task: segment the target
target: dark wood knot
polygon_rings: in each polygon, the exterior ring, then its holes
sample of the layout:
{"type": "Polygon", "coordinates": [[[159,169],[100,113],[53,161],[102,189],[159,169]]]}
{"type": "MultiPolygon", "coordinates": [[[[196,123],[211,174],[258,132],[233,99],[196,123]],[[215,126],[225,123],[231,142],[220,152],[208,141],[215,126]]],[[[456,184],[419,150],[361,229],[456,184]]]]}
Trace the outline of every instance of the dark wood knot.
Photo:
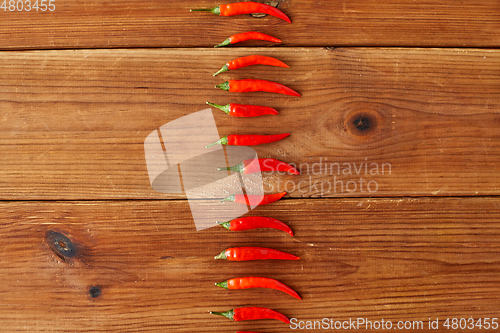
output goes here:
{"type": "Polygon", "coordinates": [[[101,287],[97,286],[93,285],[95,286],[90,286],[88,290],[89,296],[92,298],[98,298],[102,293],[101,287]]]}
{"type": "Polygon", "coordinates": [[[372,135],[377,132],[379,128],[382,121],[383,117],[379,112],[369,109],[363,109],[350,112],[345,118],[344,127],[345,131],[351,134],[356,137],[366,137],[372,135]]]}
{"type": "Polygon", "coordinates": [[[46,239],[48,244],[52,251],[62,259],[65,260],[73,257],[77,255],[77,250],[75,246],[70,239],[61,233],[50,230],[46,232],[46,239]]]}

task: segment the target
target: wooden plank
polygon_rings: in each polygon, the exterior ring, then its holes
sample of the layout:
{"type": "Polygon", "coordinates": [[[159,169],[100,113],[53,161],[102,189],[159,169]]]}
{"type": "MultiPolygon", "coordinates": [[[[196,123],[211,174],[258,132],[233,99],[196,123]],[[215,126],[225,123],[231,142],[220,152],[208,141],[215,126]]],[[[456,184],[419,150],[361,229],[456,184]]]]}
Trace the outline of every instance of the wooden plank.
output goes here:
{"type": "MultiPolygon", "coordinates": [[[[278,218],[289,224],[295,232],[294,238],[277,230],[230,232],[219,226],[196,232],[186,201],[2,202],[0,206],[2,225],[0,272],[0,314],[4,331],[56,332],[113,331],[132,332],[140,329],[155,332],[217,332],[244,329],[275,333],[288,329],[287,325],[271,321],[235,323],[209,314],[208,310],[221,311],[245,305],[268,306],[303,321],[329,318],[342,321],[359,318],[375,321],[423,321],[427,329],[429,319],[439,318],[441,326],[446,318],[493,318],[498,316],[500,291],[500,219],[498,198],[468,198],[352,199],[287,200],[255,210],[252,214],[278,218]],[[214,260],[213,256],[231,246],[266,246],[297,254],[302,259],[292,262],[231,262],[214,260]],[[233,277],[247,275],[267,276],[281,280],[297,290],[304,299],[299,301],[277,291],[267,290],[228,291],[214,287],[214,283],[233,277]],[[46,235],[49,231],[62,233],[70,240],[63,246],[76,248],[75,257],[58,256],[49,246],[46,235]],[[92,286],[99,286],[101,294],[94,298],[88,295],[92,286]]],[[[466,331],[480,332],[477,328],[466,331]]]]}
{"type": "Polygon", "coordinates": [[[219,2],[206,0],[191,2],[172,0],[167,2],[158,0],[137,1],[125,0],[109,2],[84,0],[70,1],[49,0],[55,5],[55,11],[26,11],[27,5],[22,12],[0,9],[0,49],[112,48],[129,47],[210,47],[221,42],[230,35],[246,31],[256,30],[275,35],[283,40],[285,46],[377,46],[438,47],[498,47],[500,43],[499,31],[500,23],[500,5],[497,0],[470,0],[466,1],[444,0],[398,0],[302,1],[280,0],[280,8],[290,16],[293,21],[291,25],[279,19],[266,17],[258,19],[248,16],[220,17],[207,13],[190,13],[189,8],[216,6],[219,2]]]}
{"type": "Polygon", "coordinates": [[[500,54],[497,50],[433,49],[341,49],[274,49],[263,52],[257,49],[221,50],[192,49],[172,50],[105,50],[12,52],[0,54],[5,69],[0,75],[0,108],[2,112],[0,124],[0,198],[7,200],[42,199],[112,199],[184,198],[184,195],[156,193],[150,186],[144,152],[144,140],[152,132],[171,121],[207,108],[205,102],[259,104],[278,108],[280,115],[248,119],[230,117],[218,110],[213,111],[219,134],[273,134],[289,132],[292,136],[278,143],[254,147],[260,157],[272,157],[294,164],[301,169],[302,176],[264,174],[266,192],[288,191],[291,197],[346,196],[495,195],[500,187],[500,138],[498,128],[500,121],[500,54]],[[214,85],[230,78],[258,78],[278,81],[302,92],[301,98],[265,93],[236,94],[215,89],[214,85]],[[211,77],[227,60],[257,52],[276,57],[291,65],[290,69],[256,66],[215,77],[211,77]]]}

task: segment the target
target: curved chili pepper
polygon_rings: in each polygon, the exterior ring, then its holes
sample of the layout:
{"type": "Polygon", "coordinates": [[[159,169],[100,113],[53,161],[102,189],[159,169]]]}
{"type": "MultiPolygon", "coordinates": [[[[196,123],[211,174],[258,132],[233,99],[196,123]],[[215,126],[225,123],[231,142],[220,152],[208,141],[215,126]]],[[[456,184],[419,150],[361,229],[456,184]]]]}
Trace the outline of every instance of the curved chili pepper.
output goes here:
{"type": "Polygon", "coordinates": [[[217,75],[224,72],[254,65],[264,65],[289,68],[289,66],[283,62],[275,58],[266,56],[256,55],[251,55],[249,56],[241,57],[233,60],[227,63],[217,72],[213,76],[217,75]]]}
{"type": "Polygon", "coordinates": [[[215,48],[237,43],[250,40],[259,40],[268,41],[276,43],[280,43],[283,42],[279,39],[269,35],[262,33],[254,31],[249,31],[251,32],[247,32],[236,34],[231,36],[221,43],[217,45],[214,46],[215,48]]]}
{"type": "Polygon", "coordinates": [[[254,216],[248,217],[243,217],[235,219],[225,222],[221,222],[217,221],[217,223],[221,225],[227,229],[231,231],[241,231],[257,229],[262,228],[269,228],[274,229],[281,230],[286,232],[292,236],[294,235],[292,229],[282,221],[272,218],[268,217],[254,216]]]}
{"type": "Polygon", "coordinates": [[[289,133],[282,133],[284,134],[270,135],[228,135],[213,143],[204,147],[208,148],[217,144],[227,145],[242,146],[248,146],[264,144],[279,141],[289,136],[289,133]]]}
{"type": "Polygon", "coordinates": [[[243,161],[239,164],[235,166],[226,168],[218,168],[219,171],[225,170],[229,170],[246,174],[250,174],[260,172],[280,171],[287,172],[291,173],[295,175],[300,175],[299,171],[292,166],[284,162],[271,158],[260,158],[256,159],[248,159],[243,161]]]}
{"type": "Polygon", "coordinates": [[[252,2],[239,2],[237,3],[224,4],[213,8],[191,9],[191,11],[205,11],[210,12],[217,15],[224,16],[231,16],[244,14],[248,14],[259,13],[266,14],[277,17],[291,23],[291,21],[286,14],[285,14],[280,10],[274,7],[262,3],[252,2]]]}
{"type": "Polygon", "coordinates": [[[276,109],[268,107],[252,105],[246,105],[231,103],[223,106],[208,102],[205,102],[209,105],[222,110],[227,114],[236,117],[253,117],[265,115],[276,115],[279,113],[276,109]]]}
{"type": "Polygon", "coordinates": [[[287,95],[299,97],[301,96],[299,93],[292,89],[279,83],[270,81],[255,79],[245,79],[241,80],[229,80],[214,87],[228,91],[233,92],[237,92],[241,93],[248,92],[269,92],[287,95]]]}
{"type": "Polygon", "coordinates": [[[283,192],[279,193],[264,195],[252,195],[238,194],[234,194],[222,200],[221,202],[228,201],[236,202],[237,203],[244,204],[252,206],[265,205],[272,203],[280,199],[285,196],[287,192],[283,192]]]}
{"type": "Polygon", "coordinates": [[[298,293],[288,286],[281,282],[277,280],[269,278],[261,277],[243,277],[239,278],[235,278],[225,281],[214,284],[220,287],[231,290],[236,290],[256,288],[266,288],[281,291],[290,295],[297,299],[301,299],[298,293]]]}
{"type": "Polygon", "coordinates": [[[300,259],[300,257],[284,252],[277,250],[269,248],[257,247],[236,247],[234,248],[229,248],[223,251],[218,255],[213,258],[216,259],[225,259],[231,261],[240,261],[263,260],[296,260],[300,259]]]}
{"type": "Polygon", "coordinates": [[[268,308],[256,307],[240,307],[242,308],[237,308],[224,312],[215,312],[211,311],[210,313],[216,315],[220,315],[225,317],[231,320],[238,321],[250,320],[269,319],[276,319],[288,324],[291,322],[284,314],[268,308]]]}

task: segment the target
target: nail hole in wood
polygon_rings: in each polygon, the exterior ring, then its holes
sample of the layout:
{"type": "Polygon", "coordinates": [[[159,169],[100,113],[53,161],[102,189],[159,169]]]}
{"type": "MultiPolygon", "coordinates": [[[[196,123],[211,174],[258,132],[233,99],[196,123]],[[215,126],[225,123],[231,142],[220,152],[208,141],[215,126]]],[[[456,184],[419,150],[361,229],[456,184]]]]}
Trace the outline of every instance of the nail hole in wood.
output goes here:
{"type": "Polygon", "coordinates": [[[46,239],[48,244],[52,251],[62,259],[74,257],[77,253],[76,248],[69,238],[62,234],[51,230],[46,232],[46,239]]]}

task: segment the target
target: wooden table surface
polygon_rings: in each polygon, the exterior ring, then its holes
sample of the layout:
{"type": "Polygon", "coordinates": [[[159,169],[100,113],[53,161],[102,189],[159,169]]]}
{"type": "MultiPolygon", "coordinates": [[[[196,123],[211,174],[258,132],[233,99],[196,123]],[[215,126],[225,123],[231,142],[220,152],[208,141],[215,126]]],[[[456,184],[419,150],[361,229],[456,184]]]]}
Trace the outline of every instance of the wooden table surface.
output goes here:
{"type": "Polygon", "coordinates": [[[51,0],[53,11],[27,10],[27,3],[6,1],[0,12],[0,164],[0,332],[233,332],[242,330],[272,333],[292,331],[423,332],[500,332],[500,288],[500,0],[421,0],[279,1],[279,6],[292,20],[292,25],[273,17],[220,17],[207,13],[190,13],[189,8],[217,6],[214,1],[59,1],[51,0]],[[145,137],[164,124],[207,108],[205,102],[261,104],[277,108],[280,115],[247,119],[230,117],[215,108],[213,112],[219,135],[292,133],[290,137],[277,143],[253,147],[260,157],[272,157],[298,166],[301,176],[264,174],[265,193],[288,191],[284,199],[247,213],[281,219],[295,231],[294,238],[277,230],[230,232],[218,226],[196,231],[186,193],[160,193],[151,188],[144,148],[145,137]],[[220,251],[233,246],[267,246],[301,256],[294,262],[259,261],[233,262],[212,259],[220,251]],[[213,88],[227,79],[255,78],[278,81],[302,93],[301,98],[264,93],[235,94],[213,88]],[[277,279],[296,289],[303,299],[297,300],[277,291],[262,289],[230,291],[217,288],[213,283],[239,276],[263,276],[277,279]],[[291,325],[271,320],[235,322],[208,314],[243,306],[262,306],[277,310],[294,319],[291,325]],[[225,62],[251,53],[273,56],[291,65],[288,69],[257,66],[212,76],[225,62]],[[281,45],[252,41],[225,48],[211,48],[233,34],[253,29],[281,38],[281,45]]]}

